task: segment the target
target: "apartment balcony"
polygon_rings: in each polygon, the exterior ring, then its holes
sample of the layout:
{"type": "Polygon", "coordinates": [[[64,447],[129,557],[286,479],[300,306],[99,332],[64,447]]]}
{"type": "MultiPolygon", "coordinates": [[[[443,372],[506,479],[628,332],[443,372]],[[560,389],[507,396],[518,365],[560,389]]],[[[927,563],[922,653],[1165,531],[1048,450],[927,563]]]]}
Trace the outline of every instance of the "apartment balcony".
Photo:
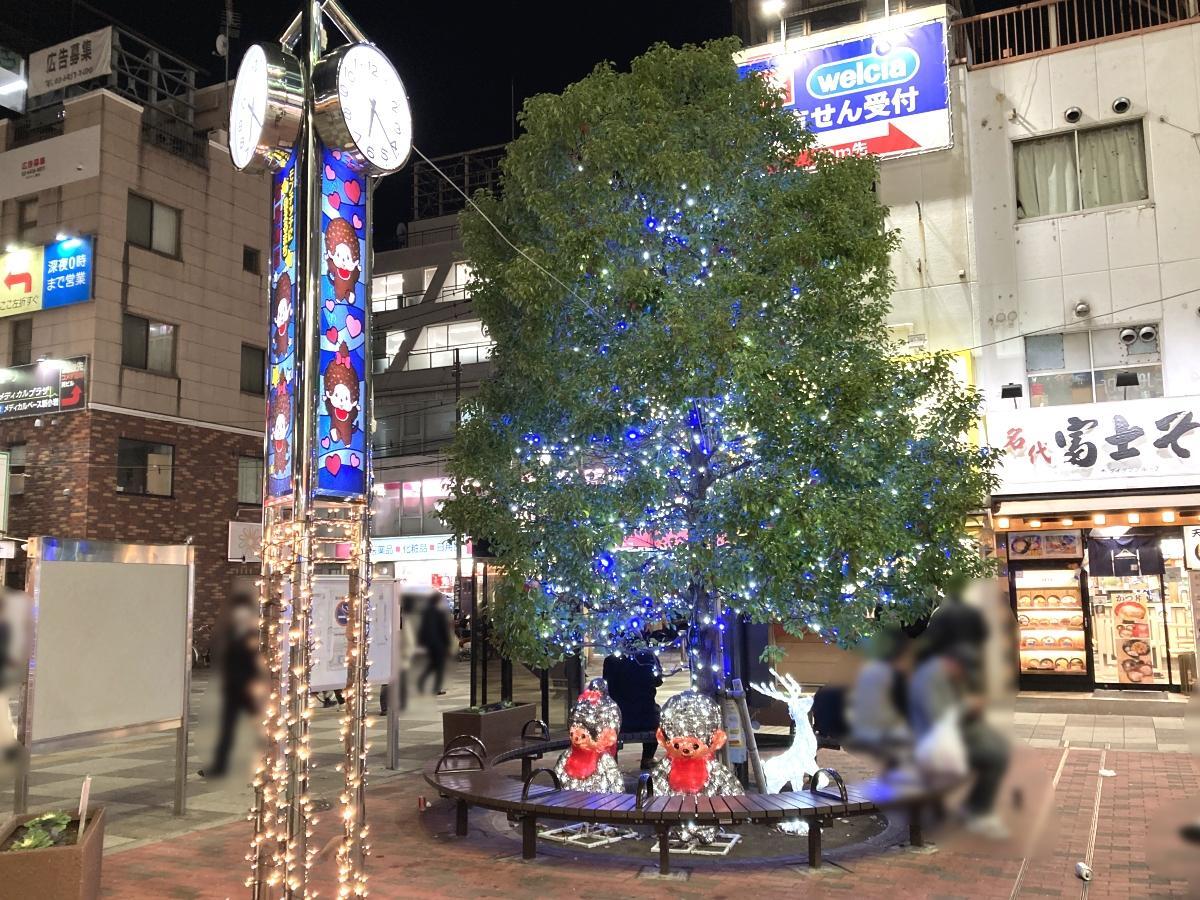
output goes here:
{"type": "Polygon", "coordinates": [[[953,61],[966,64],[970,68],[982,68],[1183,24],[1200,22],[1200,0],[1038,0],[1018,7],[958,19],[953,22],[953,61]]]}

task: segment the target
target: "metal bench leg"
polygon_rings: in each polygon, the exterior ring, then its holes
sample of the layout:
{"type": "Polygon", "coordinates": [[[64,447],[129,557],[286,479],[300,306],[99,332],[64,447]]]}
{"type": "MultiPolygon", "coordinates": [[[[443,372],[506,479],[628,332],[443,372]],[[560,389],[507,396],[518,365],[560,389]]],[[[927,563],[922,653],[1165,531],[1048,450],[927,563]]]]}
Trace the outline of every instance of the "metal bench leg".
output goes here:
{"type": "Polygon", "coordinates": [[[521,778],[523,783],[528,781],[532,772],[532,757],[528,756],[522,757],[521,778]]]}
{"type": "Polygon", "coordinates": [[[466,836],[468,833],[468,803],[464,800],[458,800],[456,804],[456,836],[466,836]]]}
{"type": "Polygon", "coordinates": [[[821,868],[822,862],[821,825],[815,818],[809,822],[808,841],[808,846],[809,866],[812,868],[821,868]]]}
{"type": "Polygon", "coordinates": [[[921,823],[921,808],[919,804],[915,804],[910,807],[908,812],[909,822],[909,841],[911,846],[916,847],[924,847],[924,842],[921,823]]]}
{"type": "Polygon", "coordinates": [[[660,875],[670,875],[669,845],[669,828],[666,824],[661,824],[656,827],[659,843],[659,871],[660,875]]]}
{"type": "Polygon", "coordinates": [[[536,826],[536,818],[530,814],[521,818],[522,834],[522,857],[527,860],[536,858],[536,839],[537,835],[536,826]]]}

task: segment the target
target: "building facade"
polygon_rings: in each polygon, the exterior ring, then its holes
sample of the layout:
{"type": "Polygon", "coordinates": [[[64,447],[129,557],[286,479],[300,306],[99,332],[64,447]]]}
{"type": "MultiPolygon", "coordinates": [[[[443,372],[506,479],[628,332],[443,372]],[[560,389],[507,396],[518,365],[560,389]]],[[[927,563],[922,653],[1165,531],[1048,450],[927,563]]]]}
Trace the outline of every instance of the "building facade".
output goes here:
{"type": "Polygon", "coordinates": [[[445,456],[455,432],[459,404],[472,395],[489,372],[492,343],[471,307],[469,262],[465,258],[457,214],[464,205],[463,193],[496,189],[503,147],[488,147],[432,161],[445,177],[423,160],[413,164],[413,220],[403,229],[401,249],[376,253],[372,291],[375,419],[375,487],[372,554],[377,574],[396,577],[405,584],[453,590],[459,552],[469,559],[470,547],[459,548],[437,513],[438,504],[447,494],[445,456]]]}
{"type": "MultiPolygon", "coordinates": [[[[1021,628],[1011,657],[1025,687],[1081,690],[1095,686],[1176,688],[1195,666],[1195,623],[1200,617],[1200,407],[1200,196],[1200,9],[1187,1],[1100,17],[1101,2],[1070,0],[1059,4],[966,17],[925,4],[880,18],[872,2],[838,3],[848,22],[818,33],[788,24],[804,18],[803,3],[782,4],[783,34],[758,18],[750,32],[771,42],[747,49],[745,58],[781,60],[788,72],[815,52],[838,58],[837,47],[868,37],[869,52],[885,58],[929,21],[946,21],[949,142],[941,149],[884,149],[877,191],[901,240],[891,262],[895,279],[890,326],[907,352],[950,351],[969,361],[962,374],[982,392],[986,441],[1005,453],[984,536],[1001,560],[1003,585],[1021,628]]],[[[842,145],[835,130],[818,138],[838,152],[869,149],[869,140],[842,145]]],[[[791,83],[798,110],[814,81],[791,83]]]]}
{"type": "MultiPolygon", "coordinates": [[[[265,278],[270,187],[265,178],[236,173],[222,144],[223,87],[199,93],[163,63],[146,78],[174,78],[179,92],[167,99],[119,76],[124,64],[117,49],[113,76],[39,98],[26,116],[0,123],[0,170],[3,187],[0,234],[9,273],[22,253],[49,254],[63,242],[81,242],[91,250],[90,281],[83,302],[50,307],[56,277],[46,262],[43,303],[31,305],[6,296],[0,312],[0,355],[8,379],[42,380],[42,370],[82,359],[82,402],[26,413],[6,405],[0,412],[0,449],[8,448],[13,477],[8,534],[19,539],[40,535],[136,542],[191,543],[196,547],[195,623],[201,647],[225,597],[258,575],[252,548],[248,559],[230,561],[230,523],[260,520],[263,440],[264,351],[267,319],[265,278]]],[[[21,558],[10,564],[10,583],[22,582],[21,558]]],[[[132,49],[136,41],[117,32],[116,43],[132,49]]]]}

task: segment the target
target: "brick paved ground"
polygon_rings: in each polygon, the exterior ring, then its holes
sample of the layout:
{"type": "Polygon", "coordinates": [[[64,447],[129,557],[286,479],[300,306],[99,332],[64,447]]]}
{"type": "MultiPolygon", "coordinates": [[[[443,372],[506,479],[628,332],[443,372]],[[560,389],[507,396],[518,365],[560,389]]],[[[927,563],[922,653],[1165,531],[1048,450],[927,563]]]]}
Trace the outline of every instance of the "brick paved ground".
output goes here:
{"type": "MultiPolygon", "coordinates": [[[[1200,896],[1200,854],[1175,838],[1177,825],[1200,812],[1200,761],[1186,754],[1121,750],[1026,747],[1016,756],[1008,787],[1020,786],[1024,800],[1020,811],[1012,808],[1013,792],[1006,788],[1004,817],[1014,826],[1014,840],[1001,844],[983,842],[944,831],[935,836],[935,850],[917,851],[899,847],[864,855],[838,857],[817,874],[800,867],[695,869],[683,880],[662,881],[639,873],[637,865],[587,866],[556,855],[522,863],[516,841],[485,828],[485,815],[476,812],[470,836],[454,838],[447,803],[437,801],[426,813],[417,812],[417,796],[433,794],[414,773],[375,787],[368,796],[375,851],[370,866],[373,897],[459,898],[560,896],[713,898],[782,895],[957,898],[1034,896],[1104,898],[1200,896]],[[1074,865],[1090,856],[1095,878],[1087,886],[1074,877],[1074,865]],[[1114,777],[1101,777],[1101,767],[1115,771],[1114,777]]],[[[238,823],[109,854],[103,863],[106,898],[216,898],[242,895],[248,825],[238,823]]],[[[862,764],[840,753],[823,753],[820,761],[857,775],[862,764]]],[[[336,895],[329,881],[332,860],[323,858],[313,881],[324,896],[336,895]]],[[[318,825],[318,841],[329,839],[332,817],[318,825]]]]}

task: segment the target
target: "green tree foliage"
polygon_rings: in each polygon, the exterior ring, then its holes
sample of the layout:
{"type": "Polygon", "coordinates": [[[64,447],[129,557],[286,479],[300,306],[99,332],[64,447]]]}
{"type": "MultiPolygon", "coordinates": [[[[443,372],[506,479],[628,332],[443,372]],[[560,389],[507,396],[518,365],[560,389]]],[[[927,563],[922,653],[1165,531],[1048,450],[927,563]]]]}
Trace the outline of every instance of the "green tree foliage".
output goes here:
{"type": "Polygon", "coordinates": [[[732,58],[737,43],[729,40],[681,49],[656,45],[623,74],[603,65],[562,93],[531,98],[504,164],[502,197],[477,197],[482,210],[463,213],[464,242],[475,273],[474,305],[495,342],[495,374],[468,407],[452,453],[453,494],[443,513],[458,531],[488,538],[504,570],[494,607],[499,640],[510,656],[541,664],[587,644],[617,645],[663,617],[695,620],[694,674],[709,689],[724,609],[850,645],[885,621],[917,617],[953,581],[982,571],[977,549],[962,537],[965,516],[982,505],[993,482],[994,458],[967,440],[977,418],[978,397],[958,385],[945,358],[901,359],[889,344],[885,324],[891,285],[887,256],[896,242],[874,193],[875,161],[823,154],[764,78],[740,79],[732,58]],[[630,536],[648,549],[618,550],[630,536]]]}

